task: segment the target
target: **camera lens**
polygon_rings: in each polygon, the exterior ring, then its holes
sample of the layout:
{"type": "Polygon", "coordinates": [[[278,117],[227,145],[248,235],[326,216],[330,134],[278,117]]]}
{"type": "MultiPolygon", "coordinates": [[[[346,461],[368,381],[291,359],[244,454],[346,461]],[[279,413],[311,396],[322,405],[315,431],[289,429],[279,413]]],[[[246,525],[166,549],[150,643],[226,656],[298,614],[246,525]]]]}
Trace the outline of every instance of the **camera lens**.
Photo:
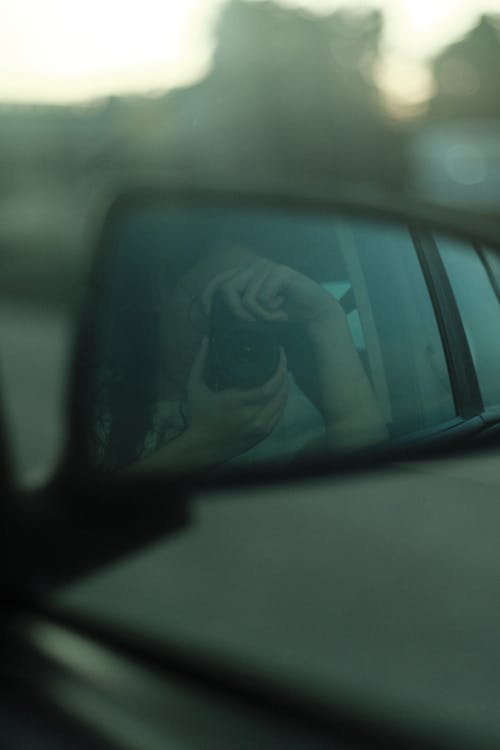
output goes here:
{"type": "Polygon", "coordinates": [[[272,376],[279,365],[280,353],[280,339],[273,324],[261,321],[246,321],[234,315],[220,295],[216,295],[212,305],[210,341],[205,373],[205,381],[210,388],[217,390],[232,388],[245,389],[261,386],[272,376]]]}
{"type": "Polygon", "coordinates": [[[247,323],[243,321],[230,329],[222,333],[214,343],[214,363],[219,374],[219,379],[224,383],[224,387],[245,388],[257,387],[268,381],[277,369],[279,362],[279,342],[271,332],[263,325],[256,323],[247,323]]]}

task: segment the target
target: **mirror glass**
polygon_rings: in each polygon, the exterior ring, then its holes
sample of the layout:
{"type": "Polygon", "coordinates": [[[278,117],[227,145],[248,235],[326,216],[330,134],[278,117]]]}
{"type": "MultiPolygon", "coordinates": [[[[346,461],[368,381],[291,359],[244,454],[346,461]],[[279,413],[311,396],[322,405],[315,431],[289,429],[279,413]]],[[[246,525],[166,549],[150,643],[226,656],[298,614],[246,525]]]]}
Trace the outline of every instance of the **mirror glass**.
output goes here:
{"type": "Polygon", "coordinates": [[[421,439],[454,429],[475,413],[500,403],[500,351],[495,340],[500,321],[495,254],[439,233],[356,214],[255,205],[165,199],[126,203],[106,222],[93,282],[81,355],[77,401],[84,437],[80,452],[88,466],[103,472],[190,472],[198,469],[216,475],[237,469],[268,465],[291,465],[327,454],[333,459],[391,441],[421,439]],[[459,377],[453,370],[462,355],[468,362],[470,402],[464,406],[459,377]],[[442,312],[443,278],[456,301],[454,320],[442,312]],[[465,348],[459,352],[449,351],[457,342],[465,348]]]}

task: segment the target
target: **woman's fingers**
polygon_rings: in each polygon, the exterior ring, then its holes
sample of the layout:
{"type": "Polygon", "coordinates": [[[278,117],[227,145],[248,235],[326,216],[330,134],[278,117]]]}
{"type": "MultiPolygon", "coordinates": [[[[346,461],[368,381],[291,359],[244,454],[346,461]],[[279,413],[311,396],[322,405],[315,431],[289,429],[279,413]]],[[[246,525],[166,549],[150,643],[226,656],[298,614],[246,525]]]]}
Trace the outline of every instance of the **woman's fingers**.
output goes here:
{"type": "Polygon", "coordinates": [[[286,320],[287,316],[283,311],[278,309],[283,301],[283,296],[278,293],[284,282],[280,271],[283,267],[262,259],[246,267],[242,267],[223,272],[214,277],[204,290],[201,298],[205,312],[208,316],[212,307],[214,295],[219,293],[223,296],[227,306],[234,315],[244,320],[252,321],[259,319],[274,321],[286,320]]]}
{"type": "Polygon", "coordinates": [[[273,268],[273,264],[263,261],[255,265],[252,276],[249,280],[245,289],[242,295],[242,303],[247,310],[259,319],[276,320],[280,314],[276,309],[278,307],[277,300],[264,299],[261,292],[263,285],[272,272],[273,268]]]}
{"type": "Polygon", "coordinates": [[[213,298],[216,293],[221,293],[223,296],[227,305],[234,315],[245,320],[253,321],[255,318],[242,304],[241,297],[252,274],[252,267],[244,268],[239,267],[222,273],[215,276],[207,286],[204,291],[201,298],[205,313],[209,316],[212,308],[213,298]]]}
{"type": "Polygon", "coordinates": [[[285,322],[291,320],[307,323],[312,320],[330,315],[335,304],[329,294],[310,278],[286,266],[262,258],[247,266],[236,268],[215,276],[207,286],[202,296],[205,313],[209,315],[215,294],[221,294],[228,308],[234,316],[247,321],[285,322]]]}
{"type": "Polygon", "coordinates": [[[274,428],[282,413],[287,400],[288,384],[286,369],[286,359],[283,351],[280,352],[280,363],[275,374],[259,389],[232,391],[226,390],[214,392],[204,384],[203,376],[208,349],[208,340],[204,339],[193,363],[189,379],[187,397],[187,410],[190,429],[209,440],[223,456],[228,457],[242,452],[264,439],[274,428]]]}
{"type": "Polygon", "coordinates": [[[264,280],[259,291],[259,297],[262,303],[271,307],[277,298],[284,299],[290,287],[291,282],[289,269],[284,266],[273,264],[271,271],[264,280]]]}

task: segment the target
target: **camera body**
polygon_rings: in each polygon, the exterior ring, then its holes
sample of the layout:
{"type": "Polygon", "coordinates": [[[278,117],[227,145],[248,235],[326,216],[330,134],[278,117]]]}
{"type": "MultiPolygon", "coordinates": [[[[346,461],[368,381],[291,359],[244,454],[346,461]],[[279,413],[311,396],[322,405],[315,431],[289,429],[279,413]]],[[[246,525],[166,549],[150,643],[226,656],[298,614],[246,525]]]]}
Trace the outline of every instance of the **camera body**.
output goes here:
{"type": "Polygon", "coordinates": [[[209,342],[204,378],[209,388],[215,391],[227,389],[248,389],[261,386],[270,379],[278,367],[280,359],[280,348],[285,347],[290,334],[290,324],[285,322],[247,321],[236,316],[227,305],[220,293],[215,295],[212,301],[209,342]]]}

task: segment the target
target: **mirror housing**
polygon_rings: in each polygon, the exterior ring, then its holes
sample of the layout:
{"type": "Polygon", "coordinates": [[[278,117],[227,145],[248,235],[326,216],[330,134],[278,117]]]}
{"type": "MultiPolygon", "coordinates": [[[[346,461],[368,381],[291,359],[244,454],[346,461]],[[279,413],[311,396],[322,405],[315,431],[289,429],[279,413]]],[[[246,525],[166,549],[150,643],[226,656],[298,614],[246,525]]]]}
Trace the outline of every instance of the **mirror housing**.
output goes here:
{"type": "MultiPolygon", "coordinates": [[[[439,232],[474,244],[485,243],[491,248],[499,239],[489,225],[480,229],[480,223],[458,221],[454,213],[421,209],[390,199],[329,190],[276,188],[263,191],[231,188],[206,189],[199,186],[161,187],[130,190],[118,196],[107,214],[95,256],[86,303],[83,311],[73,372],[70,409],[71,417],[71,442],[66,461],[70,474],[78,473],[88,480],[91,462],[80,460],[88,451],[88,407],[82,409],[83,395],[88,387],[89,370],[99,358],[99,327],[106,316],[106,296],[112,288],[109,282],[113,268],[119,272],[120,252],[135,264],[135,278],[139,278],[141,265],[148,253],[157,253],[160,243],[169,244],[170,218],[173,214],[179,231],[179,213],[189,232],[182,239],[186,251],[186,237],[199,241],[193,228],[201,214],[224,216],[228,224],[243,213],[252,214],[261,222],[263,216],[300,217],[306,222],[310,216],[328,223],[333,217],[403,229],[413,239],[425,282],[430,285],[431,302],[443,342],[443,352],[437,365],[436,353],[428,356],[433,360],[429,366],[443,369],[445,360],[450,373],[449,404],[455,401],[454,415],[461,420],[461,425],[449,418],[451,431],[444,430],[437,436],[430,430],[428,435],[421,431],[426,450],[432,443],[443,443],[475,430],[474,419],[482,426],[482,404],[474,365],[464,329],[443,264],[435,247],[430,248],[432,236],[439,232]],[[137,230],[133,222],[140,213],[151,217],[151,222],[143,227],[145,242],[140,245],[140,252],[131,252],[127,237],[137,230]],[[435,287],[443,287],[443,294],[435,295],[435,287]]],[[[409,454],[423,447],[401,431],[389,445],[375,450],[378,460],[384,454],[402,449],[409,454]]],[[[194,464],[177,475],[174,482],[220,484],[221,476],[201,475],[194,464]]],[[[263,465],[249,471],[239,469],[236,476],[247,483],[252,475],[263,478],[282,473],[280,466],[267,467],[263,465]]],[[[318,455],[314,461],[315,471],[332,470],[331,457],[318,455]]],[[[372,452],[361,447],[353,458],[364,461],[372,452]]],[[[348,456],[336,457],[336,466],[351,462],[348,456]]],[[[372,352],[371,368],[380,367],[386,366],[376,362],[377,355],[372,352]]],[[[296,469],[288,467],[282,472],[289,477],[296,469]]],[[[298,472],[305,471],[305,462],[301,461],[298,472]]],[[[375,324],[365,316],[366,326],[375,324]]]]}
{"type": "MultiPolygon", "coordinates": [[[[98,316],[102,309],[103,275],[109,250],[109,238],[123,220],[143,206],[181,204],[189,211],[210,207],[230,213],[245,210],[327,218],[339,214],[356,219],[409,227],[414,234],[442,232],[471,243],[471,248],[485,245],[498,248],[498,233],[489,225],[459,221],[454,213],[414,208],[394,199],[360,195],[358,191],[278,188],[270,190],[249,189],[158,186],[134,189],[120,194],[112,203],[105,219],[94,257],[76,341],[69,395],[69,444],[60,472],[49,486],[38,492],[16,498],[16,512],[10,537],[10,558],[19,580],[40,585],[65,581],[152,539],[181,528],[189,521],[188,498],[195,489],[227,485],[247,485],[264,481],[284,482],[295,479],[382,468],[387,461],[434,456],[463,447],[470,451],[474,441],[487,433],[496,441],[497,425],[494,409],[488,415],[477,400],[477,386],[471,369],[474,365],[470,351],[465,350],[467,368],[472,376],[452,385],[461,392],[460,418],[442,430],[429,430],[417,440],[403,435],[389,443],[337,457],[334,463],[329,455],[317,456],[290,466],[260,466],[225,476],[208,476],[193,469],[177,476],[90,473],[81,458],[84,449],[88,415],[82,407],[82,395],[86,390],[85,374],[95,351],[98,316]],[[22,550],[32,549],[29,561],[23,558],[22,550]]],[[[460,354],[466,338],[462,325],[457,338],[447,337],[447,363],[456,370],[464,364],[460,354]]],[[[447,301],[433,299],[433,309],[444,318],[454,310],[454,298],[447,301]]],[[[429,262],[436,254],[420,247],[419,252],[425,273],[429,275],[436,271],[429,262]]],[[[2,452],[4,464],[8,465],[6,451],[2,452]]]]}

